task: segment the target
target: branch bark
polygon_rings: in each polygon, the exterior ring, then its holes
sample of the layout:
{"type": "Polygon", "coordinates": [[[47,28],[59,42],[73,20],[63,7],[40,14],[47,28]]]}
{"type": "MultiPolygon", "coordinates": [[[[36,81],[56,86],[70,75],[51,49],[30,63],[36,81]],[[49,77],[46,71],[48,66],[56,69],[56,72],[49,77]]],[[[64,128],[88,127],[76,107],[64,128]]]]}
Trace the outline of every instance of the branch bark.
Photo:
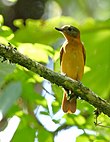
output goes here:
{"type": "Polygon", "coordinates": [[[47,68],[41,64],[35,61],[20,53],[14,48],[9,44],[10,45],[6,46],[2,44],[0,44],[0,55],[4,58],[10,60],[12,63],[16,63],[24,67],[33,72],[38,74],[42,77],[48,80],[53,83],[57,84],[58,86],[62,86],[63,88],[71,90],[77,94],[77,96],[82,97],[80,98],[86,101],[92,105],[96,108],[101,112],[102,112],[110,117],[110,104],[108,102],[101,98],[89,89],[79,82],[68,77],[62,75],[51,70],[47,68]]]}

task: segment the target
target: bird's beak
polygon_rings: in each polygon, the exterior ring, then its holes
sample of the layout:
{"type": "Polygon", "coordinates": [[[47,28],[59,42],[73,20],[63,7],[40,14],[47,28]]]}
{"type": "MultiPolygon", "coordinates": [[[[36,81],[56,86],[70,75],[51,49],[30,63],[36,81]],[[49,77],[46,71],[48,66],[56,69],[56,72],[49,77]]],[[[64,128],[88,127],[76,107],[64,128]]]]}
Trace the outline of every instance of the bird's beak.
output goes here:
{"type": "Polygon", "coordinates": [[[62,32],[63,30],[64,29],[55,27],[55,29],[62,32]]]}

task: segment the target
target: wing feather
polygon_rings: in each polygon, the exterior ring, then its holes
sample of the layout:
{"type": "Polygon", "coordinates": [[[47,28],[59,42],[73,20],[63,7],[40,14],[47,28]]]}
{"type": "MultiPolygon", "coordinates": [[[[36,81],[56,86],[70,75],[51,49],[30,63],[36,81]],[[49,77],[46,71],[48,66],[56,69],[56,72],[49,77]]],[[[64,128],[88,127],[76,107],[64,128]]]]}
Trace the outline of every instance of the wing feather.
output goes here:
{"type": "Polygon", "coordinates": [[[63,53],[64,51],[63,47],[61,47],[60,52],[60,65],[61,65],[63,53]]]}
{"type": "Polygon", "coordinates": [[[84,59],[84,64],[85,66],[86,58],[86,51],[83,44],[82,43],[82,48],[84,59]]]}

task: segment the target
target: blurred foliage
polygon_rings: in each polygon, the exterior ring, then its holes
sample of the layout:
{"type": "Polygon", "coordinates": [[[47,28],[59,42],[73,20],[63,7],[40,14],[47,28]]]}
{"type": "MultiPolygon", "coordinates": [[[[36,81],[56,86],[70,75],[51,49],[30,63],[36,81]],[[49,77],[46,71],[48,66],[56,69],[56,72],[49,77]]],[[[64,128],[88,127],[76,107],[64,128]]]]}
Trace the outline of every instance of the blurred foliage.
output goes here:
{"type": "MultiPolygon", "coordinates": [[[[83,141],[86,142],[92,141],[97,142],[108,142],[110,133],[109,126],[110,128],[110,119],[102,113],[98,118],[98,126],[94,126],[95,117],[94,112],[95,108],[88,103],[78,98],[77,111],[75,114],[64,114],[61,110],[61,104],[63,92],[62,88],[54,84],[50,85],[50,83],[37,75],[20,66],[14,64],[10,64],[8,60],[0,63],[0,109],[3,113],[6,118],[10,118],[16,114],[21,120],[16,132],[13,137],[12,142],[23,141],[38,141],[53,142],[59,133],[61,131],[76,126],[78,130],[82,130],[82,133],[77,136],[76,141],[77,142],[83,141]],[[106,127],[101,127],[100,124],[106,127]],[[16,95],[16,97],[12,96],[16,95]]],[[[73,25],[79,28],[81,32],[81,39],[84,43],[86,50],[87,59],[86,62],[85,73],[82,80],[83,84],[90,88],[97,94],[103,98],[110,102],[110,82],[109,78],[110,62],[110,19],[107,19],[108,13],[104,11],[103,14],[104,16],[100,15],[97,19],[93,19],[99,16],[94,13],[101,10],[97,8],[97,5],[104,8],[103,1],[101,0],[98,4],[98,0],[90,1],[96,3],[96,5],[92,6],[84,0],[88,6],[84,5],[81,0],[75,1],[72,4],[72,0],[68,1],[69,7],[77,6],[76,11],[83,7],[83,12],[87,14],[82,16],[81,12],[74,14],[75,19],[79,14],[82,21],[78,21],[71,17],[70,16],[74,15],[69,8],[66,4],[66,0],[62,1],[60,0],[56,0],[57,4],[56,7],[61,6],[62,11],[65,15],[69,15],[69,17],[63,16],[59,17],[49,18],[49,14],[46,20],[39,20],[27,19],[24,26],[24,21],[20,19],[13,22],[16,27],[18,27],[18,31],[14,32],[8,27],[4,25],[4,19],[0,14],[0,42],[7,45],[9,41],[13,46],[17,47],[17,50],[35,60],[39,62],[52,68],[53,63],[53,68],[56,72],[60,72],[59,55],[59,51],[61,46],[64,41],[64,37],[59,33],[54,30],[54,27],[59,27],[63,25],[68,24],[73,25]],[[89,10],[90,13],[86,12],[89,10]]],[[[46,8],[51,2],[53,1],[48,1],[46,8]]],[[[5,126],[2,126],[1,130],[5,129],[5,126]]],[[[75,130],[72,137],[74,137],[75,130]]],[[[106,0],[105,4],[106,6],[107,2],[106,0]]],[[[107,5],[107,11],[109,8],[107,5]]],[[[52,17],[51,12],[50,17],[52,17]]],[[[1,62],[3,59],[1,57],[1,62]]]]}

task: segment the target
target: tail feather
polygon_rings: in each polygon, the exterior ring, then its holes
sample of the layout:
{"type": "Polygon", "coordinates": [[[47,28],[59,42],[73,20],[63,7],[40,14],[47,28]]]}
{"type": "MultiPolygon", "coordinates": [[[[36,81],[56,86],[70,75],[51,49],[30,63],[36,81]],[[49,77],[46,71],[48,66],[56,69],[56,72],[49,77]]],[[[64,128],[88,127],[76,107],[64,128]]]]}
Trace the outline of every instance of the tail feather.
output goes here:
{"type": "Polygon", "coordinates": [[[74,113],[76,110],[76,97],[72,97],[69,101],[67,98],[67,95],[65,91],[64,94],[62,104],[62,108],[65,113],[74,113]]]}

